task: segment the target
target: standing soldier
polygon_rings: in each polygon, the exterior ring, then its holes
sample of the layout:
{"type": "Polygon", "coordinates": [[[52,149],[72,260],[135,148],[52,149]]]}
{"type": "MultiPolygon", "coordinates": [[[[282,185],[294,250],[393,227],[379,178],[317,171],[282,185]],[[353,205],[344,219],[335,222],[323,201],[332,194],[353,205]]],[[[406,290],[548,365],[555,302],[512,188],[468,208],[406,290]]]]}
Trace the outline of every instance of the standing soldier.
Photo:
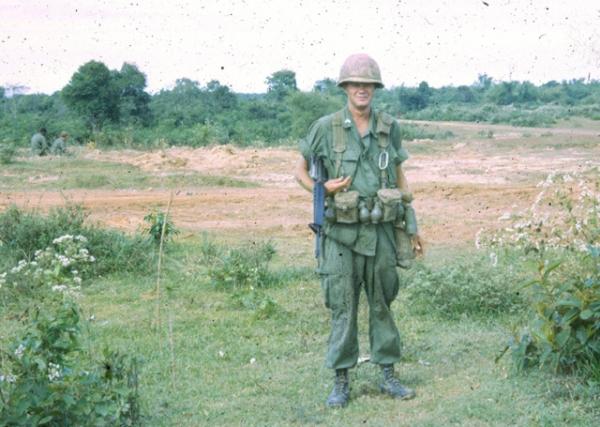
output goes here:
{"type": "Polygon", "coordinates": [[[46,138],[47,136],[47,132],[46,128],[42,127],[39,131],[32,136],[31,141],[31,146],[32,154],[36,155],[41,156],[48,154],[48,148],[49,150],[48,143],[46,138]]]}
{"type": "Polygon", "coordinates": [[[66,143],[68,139],[69,135],[66,131],[62,131],[57,139],[54,140],[50,149],[51,154],[57,155],[61,155],[66,153],[66,143]]]}
{"type": "Polygon", "coordinates": [[[401,257],[408,250],[400,247],[402,242],[408,243],[410,254],[422,254],[423,248],[413,216],[410,227],[407,212],[415,213],[410,205],[412,197],[401,165],[409,156],[401,144],[399,124],[390,115],[372,110],[371,104],[375,89],[383,87],[378,64],[366,54],[354,54],[347,58],[341,69],[338,84],[347,94],[347,105],[341,111],[322,117],[311,126],[307,136],[300,144],[301,157],[296,168],[296,180],[308,191],[318,190],[308,170],[323,170],[327,178],[318,180],[323,183],[326,205],[321,216],[325,218],[322,226],[323,238],[317,239],[318,271],[321,277],[326,307],[331,310],[331,330],[326,357],[326,366],[335,370],[335,384],[326,402],[329,407],[344,407],[349,401],[348,369],[356,366],[359,353],[357,331],[357,313],[360,290],[364,285],[369,307],[369,336],[371,352],[370,361],[381,366],[383,379],[379,387],[382,392],[398,399],[409,399],[415,396],[414,391],[402,385],[394,376],[394,364],[400,360],[400,339],[390,307],[399,290],[399,281],[395,265],[406,267],[406,260],[401,257]]]}

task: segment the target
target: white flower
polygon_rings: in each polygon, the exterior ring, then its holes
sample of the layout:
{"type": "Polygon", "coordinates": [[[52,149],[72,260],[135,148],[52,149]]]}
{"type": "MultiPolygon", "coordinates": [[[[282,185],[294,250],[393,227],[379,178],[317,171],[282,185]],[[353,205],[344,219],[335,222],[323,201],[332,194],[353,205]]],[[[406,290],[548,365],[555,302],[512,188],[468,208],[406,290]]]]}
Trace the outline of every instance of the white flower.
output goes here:
{"type": "Polygon", "coordinates": [[[90,262],[95,262],[96,258],[94,256],[90,256],[89,259],[90,262]]]}
{"type": "Polygon", "coordinates": [[[65,267],[68,267],[71,263],[71,259],[65,256],[60,254],[56,254],[55,257],[55,258],[59,260],[61,264],[65,267]]]}
{"type": "Polygon", "coordinates": [[[0,382],[4,382],[5,381],[9,383],[13,383],[16,381],[16,377],[14,375],[10,374],[6,375],[0,375],[0,382]]]}
{"type": "Polygon", "coordinates": [[[87,243],[87,241],[88,241],[86,237],[82,235],[77,235],[76,237],[75,235],[75,240],[78,240],[83,243],[87,243]]]}
{"type": "Polygon", "coordinates": [[[82,283],[82,279],[80,277],[76,276],[77,277],[73,277],[75,278],[73,279],[76,284],[80,285],[82,283]]]}
{"type": "Polygon", "coordinates": [[[63,292],[67,291],[68,287],[65,285],[55,285],[52,287],[52,291],[59,292],[63,292]]]}
{"type": "Polygon", "coordinates": [[[65,241],[69,240],[73,240],[73,236],[68,234],[59,237],[53,240],[52,244],[59,244],[65,241]]]}
{"type": "Polygon", "coordinates": [[[17,348],[14,353],[17,358],[20,359],[22,358],[25,348],[25,347],[21,342],[17,348]]]}
{"type": "Polygon", "coordinates": [[[48,365],[48,377],[49,381],[53,381],[61,377],[60,365],[50,362],[48,365]]]}

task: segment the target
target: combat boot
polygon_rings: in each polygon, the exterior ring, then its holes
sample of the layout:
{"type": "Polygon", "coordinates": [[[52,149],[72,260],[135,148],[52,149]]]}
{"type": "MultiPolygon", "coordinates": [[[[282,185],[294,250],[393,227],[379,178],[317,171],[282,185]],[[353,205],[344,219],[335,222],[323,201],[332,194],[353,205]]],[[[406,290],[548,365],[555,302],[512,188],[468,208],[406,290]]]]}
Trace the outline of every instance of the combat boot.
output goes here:
{"type": "Polygon", "coordinates": [[[399,380],[394,377],[394,367],[391,363],[387,365],[381,365],[383,376],[383,381],[380,385],[381,392],[387,394],[392,397],[403,400],[406,400],[414,398],[416,394],[413,390],[402,385],[399,380]]]}
{"type": "Polygon", "coordinates": [[[335,374],[335,381],[333,389],[327,399],[326,403],[328,407],[333,408],[339,408],[344,407],[347,405],[349,398],[349,390],[348,369],[336,369],[335,374]]]}

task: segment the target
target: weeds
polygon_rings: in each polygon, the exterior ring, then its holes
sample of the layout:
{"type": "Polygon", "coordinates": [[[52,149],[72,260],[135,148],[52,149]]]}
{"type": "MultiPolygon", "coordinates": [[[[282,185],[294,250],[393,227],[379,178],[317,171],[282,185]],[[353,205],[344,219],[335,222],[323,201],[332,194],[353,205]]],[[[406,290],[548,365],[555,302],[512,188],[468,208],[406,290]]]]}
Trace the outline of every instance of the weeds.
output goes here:
{"type": "Polygon", "coordinates": [[[0,164],[6,165],[13,163],[17,150],[15,144],[10,142],[9,140],[4,139],[0,144],[0,164]]]}
{"type": "Polygon", "coordinates": [[[3,364],[0,379],[0,424],[15,426],[33,426],[42,425],[53,426],[76,425],[138,425],[140,421],[137,381],[137,360],[106,349],[102,360],[96,360],[80,346],[81,333],[80,314],[76,303],[67,301],[39,306],[22,334],[3,355],[7,362],[3,364]]]}
{"type": "Polygon", "coordinates": [[[82,235],[66,235],[55,238],[47,249],[34,251],[33,261],[21,260],[16,266],[0,275],[0,292],[6,309],[14,308],[12,303],[20,302],[18,317],[24,326],[6,350],[1,348],[0,385],[0,425],[20,426],[109,425],[131,426],[139,424],[139,399],[137,385],[137,359],[106,349],[102,359],[96,360],[91,346],[84,348],[80,345],[83,333],[80,310],[75,300],[84,277],[89,275],[96,260],[86,247],[88,240],[82,235]]]}
{"type": "Polygon", "coordinates": [[[272,271],[269,265],[276,253],[276,249],[271,242],[250,243],[237,247],[228,248],[217,244],[204,236],[200,247],[202,259],[206,266],[210,283],[214,288],[230,292],[233,306],[240,308],[254,311],[254,317],[261,320],[271,317],[280,310],[275,300],[266,292],[267,288],[277,286],[294,281],[304,275],[304,270],[293,270],[287,269],[272,271]]]}
{"type": "Polygon", "coordinates": [[[154,212],[151,212],[143,218],[147,225],[143,232],[150,236],[155,244],[160,244],[161,240],[166,241],[179,233],[179,230],[176,228],[171,220],[164,212],[158,211],[154,212]]]}
{"type": "Polygon", "coordinates": [[[254,243],[239,247],[230,248],[222,251],[220,255],[211,259],[208,272],[211,283],[215,288],[222,289],[239,289],[262,288],[268,287],[277,284],[276,276],[272,274],[269,268],[269,264],[276,252],[274,246],[269,242],[264,243],[254,243]]]}
{"type": "Polygon", "coordinates": [[[493,249],[511,247],[521,250],[524,262],[533,270],[528,284],[532,314],[530,321],[520,332],[515,332],[509,344],[515,364],[520,368],[537,365],[550,367],[555,372],[576,372],[584,367],[589,371],[596,372],[600,363],[600,245],[600,177],[596,168],[583,173],[565,174],[552,174],[539,184],[541,190],[531,207],[523,212],[503,215],[500,219],[511,223],[497,232],[477,239],[479,245],[493,249]]]}
{"type": "Polygon", "coordinates": [[[65,235],[83,235],[87,240],[87,248],[98,260],[93,267],[93,274],[98,275],[118,271],[127,271],[132,272],[147,271],[152,262],[153,253],[151,249],[152,243],[141,236],[129,236],[114,230],[108,230],[84,223],[87,215],[80,205],[69,205],[51,210],[48,215],[44,216],[34,212],[27,212],[15,206],[11,206],[0,215],[0,267],[9,265],[21,259],[30,260],[34,258],[36,249],[49,247],[55,238],[65,235]]]}
{"type": "Polygon", "coordinates": [[[457,319],[464,315],[471,316],[496,316],[504,314],[513,314],[521,310],[524,306],[523,298],[518,289],[518,273],[506,265],[498,265],[496,258],[479,258],[473,259],[457,260],[448,264],[434,269],[418,263],[417,268],[411,275],[407,286],[408,298],[413,311],[420,314],[434,315],[450,319],[457,319]]]}

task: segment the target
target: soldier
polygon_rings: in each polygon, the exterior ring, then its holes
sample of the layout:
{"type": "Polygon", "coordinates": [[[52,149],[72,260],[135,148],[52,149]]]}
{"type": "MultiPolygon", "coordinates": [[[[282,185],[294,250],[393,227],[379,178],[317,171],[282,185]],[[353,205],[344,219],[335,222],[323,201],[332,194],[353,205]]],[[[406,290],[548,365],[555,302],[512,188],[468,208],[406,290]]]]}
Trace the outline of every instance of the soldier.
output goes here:
{"type": "Polygon", "coordinates": [[[41,156],[48,154],[48,148],[49,150],[48,143],[46,138],[47,136],[47,132],[46,128],[42,127],[39,131],[32,136],[31,141],[31,146],[32,154],[36,155],[41,156]]]}
{"type": "Polygon", "coordinates": [[[57,155],[61,155],[66,153],[66,143],[68,139],[69,135],[66,131],[62,131],[57,139],[54,140],[50,149],[51,154],[57,155]]]}
{"type": "MultiPolygon", "coordinates": [[[[399,284],[396,265],[402,265],[396,256],[400,253],[395,234],[395,227],[398,222],[401,200],[410,200],[408,184],[401,166],[409,156],[401,144],[399,125],[390,115],[372,110],[371,105],[375,89],[383,87],[380,71],[376,62],[366,54],[355,54],[347,58],[341,69],[338,84],[347,94],[347,105],[341,111],[321,118],[312,124],[305,139],[300,142],[301,157],[298,162],[295,175],[300,185],[311,192],[316,185],[309,174],[309,159],[319,160],[329,176],[324,182],[327,204],[323,228],[324,236],[318,249],[318,268],[326,306],[331,312],[331,330],[326,357],[326,367],[336,370],[334,386],[326,402],[329,407],[345,407],[349,399],[348,369],[356,366],[359,353],[357,333],[357,312],[360,290],[364,285],[369,307],[369,335],[371,352],[370,361],[381,366],[383,379],[379,387],[382,392],[395,398],[408,399],[415,397],[415,392],[401,384],[394,376],[394,364],[400,360],[400,338],[389,306],[398,294],[399,284]],[[389,193],[394,195],[392,204],[386,205],[389,193]]],[[[423,245],[416,231],[409,240],[410,253],[423,254],[423,245]]]]}

